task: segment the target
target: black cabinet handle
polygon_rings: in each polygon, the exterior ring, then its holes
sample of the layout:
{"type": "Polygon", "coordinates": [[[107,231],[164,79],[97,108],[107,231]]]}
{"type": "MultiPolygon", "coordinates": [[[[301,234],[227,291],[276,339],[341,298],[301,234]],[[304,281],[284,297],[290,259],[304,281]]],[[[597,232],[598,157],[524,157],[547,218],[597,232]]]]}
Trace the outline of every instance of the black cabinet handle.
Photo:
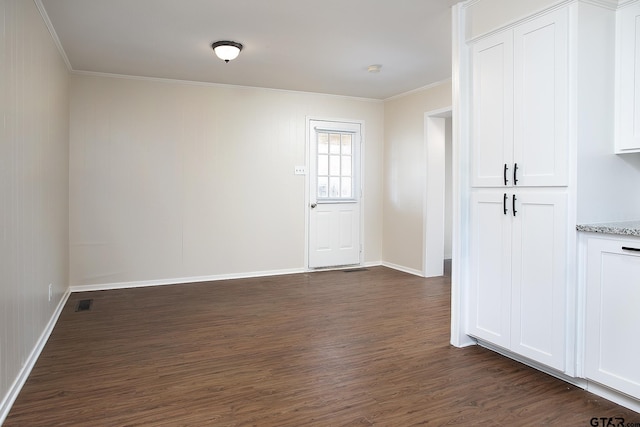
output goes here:
{"type": "Polygon", "coordinates": [[[508,167],[506,163],[504,165],[503,174],[504,186],[508,185],[508,181],[507,176],[508,167]]]}
{"type": "Polygon", "coordinates": [[[623,246],[622,249],[623,250],[633,251],[636,252],[640,252],[640,249],[639,248],[627,247],[623,246]]]}
{"type": "Polygon", "coordinates": [[[514,163],[514,171],[513,173],[514,185],[517,185],[518,182],[517,175],[518,166],[517,163],[514,163]]]}
{"type": "Polygon", "coordinates": [[[503,214],[506,215],[507,215],[507,201],[508,197],[506,193],[504,193],[503,202],[503,214]]]}
{"type": "Polygon", "coordinates": [[[512,198],[512,204],[513,216],[515,217],[517,212],[516,207],[516,199],[515,193],[512,198]]]}

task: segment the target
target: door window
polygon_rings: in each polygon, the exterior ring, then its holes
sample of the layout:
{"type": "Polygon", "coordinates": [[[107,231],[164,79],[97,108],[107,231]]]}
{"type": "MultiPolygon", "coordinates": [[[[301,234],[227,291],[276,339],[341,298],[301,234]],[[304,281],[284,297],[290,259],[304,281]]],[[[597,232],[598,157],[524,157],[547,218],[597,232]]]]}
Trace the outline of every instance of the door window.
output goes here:
{"type": "Polygon", "coordinates": [[[316,194],[318,202],[327,201],[335,201],[339,200],[348,201],[354,200],[354,181],[353,177],[354,165],[354,133],[348,132],[340,132],[320,130],[316,130],[317,144],[317,183],[316,194]]]}

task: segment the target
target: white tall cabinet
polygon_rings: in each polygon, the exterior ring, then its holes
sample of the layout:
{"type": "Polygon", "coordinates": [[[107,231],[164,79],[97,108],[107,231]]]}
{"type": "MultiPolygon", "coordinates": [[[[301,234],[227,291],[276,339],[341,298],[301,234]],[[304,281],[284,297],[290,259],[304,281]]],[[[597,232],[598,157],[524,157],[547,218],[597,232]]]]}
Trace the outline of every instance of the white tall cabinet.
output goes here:
{"type": "Polygon", "coordinates": [[[471,43],[472,88],[470,157],[472,166],[470,216],[470,274],[468,334],[561,371],[565,369],[566,321],[567,242],[568,221],[566,188],[569,174],[568,105],[568,9],[562,8],[471,43]]]}
{"type": "Polygon", "coordinates": [[[455,6],[453,50],[454,147],[459,146],[457,180],[459,216],[455,222],[461,242],[452,276],[452,344],[461,346],[478,343],[632,408],[640,408],[640,378],[635,355],[640,351],[632,338],[640,318],[632,306],[640,273],[640,252],[622,249],[603,238],[590,238],[588,251],[578,241],[577,226],[640,218],[640,194],[636,188],[640,178],[640,159],[637,154],[621,156],[614,153],[640,152],[640,1],[594,0],[540,0],[530,2],[501,2],[497,0],[472,0],[455,6]],[[639,134],[639,138],[620,139],[622,128],[639,134]],[[618,353],[616,345],[626,346],[629,351],[618,353]],[[608,308],[618,300],[621,310],[608,308]],[[589,252],[586,267],[582,255],[589,252]]]}

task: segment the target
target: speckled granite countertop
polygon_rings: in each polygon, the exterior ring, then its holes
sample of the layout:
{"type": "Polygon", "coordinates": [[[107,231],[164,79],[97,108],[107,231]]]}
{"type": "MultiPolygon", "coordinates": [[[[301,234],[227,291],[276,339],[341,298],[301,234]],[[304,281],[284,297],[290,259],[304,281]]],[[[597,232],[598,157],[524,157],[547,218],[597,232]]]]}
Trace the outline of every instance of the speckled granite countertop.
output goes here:
{"type": "Polygon", "coordinates": [[[608,223],[586,224],[581,224],[576,227],[578,231],[602,233],[621,235],[640,236],[640,220],[636,221],[612,222],[608,223]]]}

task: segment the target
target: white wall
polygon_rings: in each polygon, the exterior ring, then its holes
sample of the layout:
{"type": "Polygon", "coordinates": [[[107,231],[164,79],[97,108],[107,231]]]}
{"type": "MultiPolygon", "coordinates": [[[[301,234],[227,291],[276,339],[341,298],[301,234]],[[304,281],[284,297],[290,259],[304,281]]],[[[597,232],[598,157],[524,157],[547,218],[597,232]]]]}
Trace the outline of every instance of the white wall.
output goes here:
{"type": "Polygon", "coordinates": [[[71,285],[76,286],[288,271],[305,268],[305,178],[294,174],[294,166],[306,164],[306,116],[365,120],[364,183],[365,262],[381,261],[383,103],[379,101],[264,89],[205,85],[96,76],[74,75],[71,82],[70,229],[71,285]]]}
{"type": "Polygon", "coordinates": [[[578,142],[577,177],[577,210],[576,215],[578,224],[629,220],[637,220],[640,216],[640,192],[637,187],[640,180],[640,153],[614,154],[615,72],[615,14],[612,10],[606,15],[598,8],[588,4],[580,4],[578,17],[582,25],[578,27],[580,32],[577,58],[580,62],[575,72],[579,88],[584,89],[580,92],[579,107],[575,125],[578,142]]]}
{"type": "Polygon", "coordinates": [[[384,150],[384,167],[385,173],[384,182],[383,259],[387,264],[417,273],[423,271],[424,217],[423,195],[426,180],[424,146],[424,113],[452,106],[451,82],[449,81],[403,96],[385,101],[384,122],[385,145],[384,150]]]}
{"type": "Polygon", "coordinates": [[[1,0],[0,8],[0,99],[4,125],[0,129],[0,425],[17,390],[20,376],[68,286],[68,72],[33,1],[27,0],[1,0]],[[48,300],[48,283],[53,285],[53,299],[48,300]]]}

